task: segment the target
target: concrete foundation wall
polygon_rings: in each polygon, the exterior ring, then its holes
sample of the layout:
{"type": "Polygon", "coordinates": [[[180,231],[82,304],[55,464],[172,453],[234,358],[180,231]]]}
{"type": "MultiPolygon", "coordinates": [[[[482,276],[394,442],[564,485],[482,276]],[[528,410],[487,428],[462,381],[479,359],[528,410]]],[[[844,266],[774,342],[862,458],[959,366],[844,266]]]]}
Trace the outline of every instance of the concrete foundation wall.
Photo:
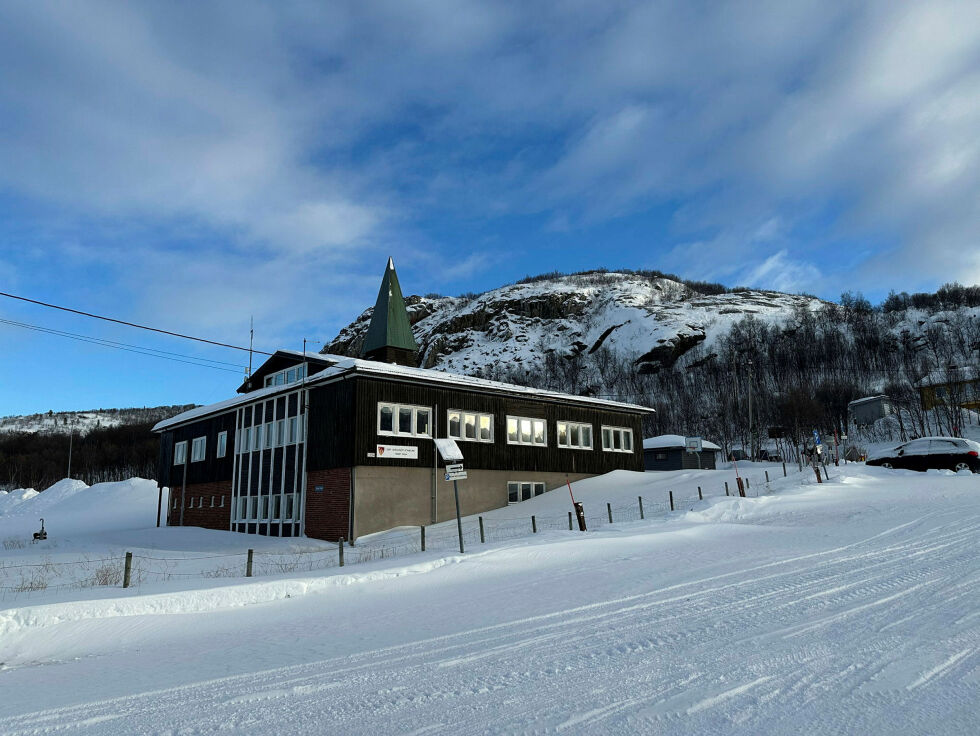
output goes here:
{"type": "MultiPolygon", "coordinates": [[[[354,471],[354,538],[402,525],[427,525],[455,518],[455,505],[452,482],[445,482],[441,468],[436,480],[437,508],[436,520],[432,518],[432,486],[433,470],[429,468],[358,466],[354,471]]],[[[480,513],[508,505],[507,481],[542,481],[548,491],[558,489],[567,494],[565,473],[522,471],[468,470],[467,480],[459,481],[460,509],[462,516],[480,513]]],[[[592,476],[589,474],[567,474],[571,482],[592,476]]]]}

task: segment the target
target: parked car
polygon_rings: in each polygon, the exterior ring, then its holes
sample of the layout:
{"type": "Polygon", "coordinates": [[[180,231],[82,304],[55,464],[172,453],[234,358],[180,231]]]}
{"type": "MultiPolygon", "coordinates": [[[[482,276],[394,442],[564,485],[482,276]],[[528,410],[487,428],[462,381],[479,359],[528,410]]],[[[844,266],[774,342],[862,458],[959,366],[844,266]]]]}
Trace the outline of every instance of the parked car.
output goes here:
{"type": "Polygon", "coordinates": [[[923,471],[930,469],[970,470],[975,473],[980,473],[980,443],[965,439],[949,437],[926,437],[907,442],[887,451],[877,453],[866,461],[866,465],[873,465],[889,468],[923,471]]]}

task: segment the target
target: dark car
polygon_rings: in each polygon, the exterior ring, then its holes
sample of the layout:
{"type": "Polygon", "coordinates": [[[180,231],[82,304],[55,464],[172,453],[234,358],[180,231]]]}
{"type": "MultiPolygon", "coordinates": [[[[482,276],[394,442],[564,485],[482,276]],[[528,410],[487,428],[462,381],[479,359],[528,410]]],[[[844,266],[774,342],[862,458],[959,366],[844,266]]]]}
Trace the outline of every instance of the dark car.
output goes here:
{"type": "Polygon", "coordinates": [[[891,450],[879,453],[867,460],[865,464],[891,468],[924,471],[930,469],[970,470],[975,473],[980,473],[980,443],[965,439],[949,437],[927,437],[910,441],[898,446],[891,450]]]}

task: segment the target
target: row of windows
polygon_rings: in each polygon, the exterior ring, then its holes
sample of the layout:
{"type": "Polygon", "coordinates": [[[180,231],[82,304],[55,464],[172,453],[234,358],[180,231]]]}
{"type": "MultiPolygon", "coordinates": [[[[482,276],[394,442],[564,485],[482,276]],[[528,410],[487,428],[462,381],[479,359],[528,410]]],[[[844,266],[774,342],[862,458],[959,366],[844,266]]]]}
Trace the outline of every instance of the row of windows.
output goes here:
{"type": "MultiPolygon", "coordinates": [[[[187,509],[200,508],[225,508],[225,497],[211,495],[209,505],[207,501],[208,496],[189,497],[187,509]]],[[[174,495],[172,507],[176,511],[179,507],[179,496],[174,495]]]]}
{"type": "Polygon", "coordinates": [[[239,497],[235,509],[235,521],[242,521],[299,520],[300,512],[299,493],[294,493],[285,494],[239,497]]]}
{"type": "Polygon", "coordinates": [[[508,483],[508,502],[511,503],[527,500],[535,496],[542,495],[545,491],[545,485],[541,482],[521,482],[513,481],[508,483]]]}
{"type": "Polygon", "coordinates": [[[276,373],[266,376],[264,380],[264,387],[284,385],[303,380],[306,375],[306,365],[302,364],[291,368],[285,369],[276,373]]]}
{"type": "Polygon", "coordinates": [[[299,417],[294,416],[288,418],[262,424],[252,427],[241,428],[236,445],[236,452],[240,454],[246,452],[285,446],[303,441],[303,424],[299,417]]]}
{"type": "MultiPolygon", "coordinates": [[[[191,453],[190,462],[196,462],[202,461],[206,458],[207,444],[207,436],[202,436],[193,439],[191,445],[191,453]]],[[[187,441],[181,441],[174,444],[173,465],[184,465],[187,459],[187,441]]],[[[222,431],[217,435],[216,457],[219,458],[225,457],[227,453],[227,431],[222,431]]]]}
{"type": "MultiPolygon", "coordinates": [[[[432,437],[432,411],[430,407],[378,402],[378,434],[387,436],[432,437]]],[[[447,411],[447,436],[453,439],[489,443],[494,442],[494,419],[493,414],[451,409],[447,411]]],[[[506,416],[506,435],[508,444],[546,447],[548,443],[547,421],[543,419],[530,417],[506,416]]],[[[591,424],[561,421],[556,422],[557,436],[557,446],[563,448],[593,450],[593,428],[591,424]]],[[[621,427],[601,426],[603,451],[633,453],[632,429],[621,427]]]]}

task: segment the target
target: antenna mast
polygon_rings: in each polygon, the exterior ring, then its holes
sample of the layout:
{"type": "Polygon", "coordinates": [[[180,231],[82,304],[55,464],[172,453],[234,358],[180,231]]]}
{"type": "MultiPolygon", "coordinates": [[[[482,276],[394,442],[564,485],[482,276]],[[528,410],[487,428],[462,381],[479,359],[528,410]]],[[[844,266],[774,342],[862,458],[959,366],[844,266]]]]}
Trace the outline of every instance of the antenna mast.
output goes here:
{"type": "Polygon", "coordinates": [[[254,342],[254,316],[250,316],[250,329],[249,352],[249,360],[248,375],[250,376],[252,372],[253,340],[254,342]]]}

